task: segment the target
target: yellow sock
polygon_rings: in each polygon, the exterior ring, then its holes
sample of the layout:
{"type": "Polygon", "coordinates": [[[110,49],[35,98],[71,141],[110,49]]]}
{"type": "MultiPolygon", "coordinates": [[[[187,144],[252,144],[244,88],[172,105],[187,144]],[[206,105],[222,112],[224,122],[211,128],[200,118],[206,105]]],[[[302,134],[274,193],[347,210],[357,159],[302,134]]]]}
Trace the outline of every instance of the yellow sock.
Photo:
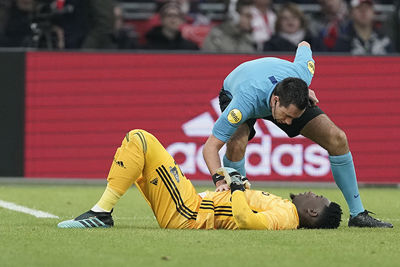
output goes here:
{"type": "Polygon", "coordinates": [[[102,209],[108,212],[110,212],[116,204],[120,198],[122,196],[119,193],[107,186],[102,196],[96,205],[102,209]]]}

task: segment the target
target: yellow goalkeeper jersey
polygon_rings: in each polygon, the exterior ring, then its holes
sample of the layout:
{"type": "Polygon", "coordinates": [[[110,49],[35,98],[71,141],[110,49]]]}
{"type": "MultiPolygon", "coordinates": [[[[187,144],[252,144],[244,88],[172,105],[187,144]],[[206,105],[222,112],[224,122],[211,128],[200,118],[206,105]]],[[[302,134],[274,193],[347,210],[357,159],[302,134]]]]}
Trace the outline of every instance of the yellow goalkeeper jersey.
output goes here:
{"type": "Polygon", "coordinates": [[[220,192],[215,192],[207,191],[199,194],[202,198],[194,228],[213,229],[260,229],[275,230],[294,229],[298,228],[299,222],[297,211],[295,206],[291,201],[266,192],[255,190],[246,190],[245,192],[237,191],[232,195],[230,191],[220,192]]]}

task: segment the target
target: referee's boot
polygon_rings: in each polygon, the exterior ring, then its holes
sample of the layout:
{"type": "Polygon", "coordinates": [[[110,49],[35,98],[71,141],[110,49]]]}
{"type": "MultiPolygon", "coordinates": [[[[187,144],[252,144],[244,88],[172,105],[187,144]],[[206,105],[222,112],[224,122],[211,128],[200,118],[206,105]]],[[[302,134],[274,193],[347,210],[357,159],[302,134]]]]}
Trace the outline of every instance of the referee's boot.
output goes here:
{"type": "Polygon", "coordinates": [[[113,217],[112,219],[111,213],[114,211],[112,210],[109,212],[95,212],[91,210],[89,210],[72,220],[68,220],[61,222],[58,224],[58,228],[108,228],[113,226],[114,224],[113,217]]]}
{"type": "Polygon", "coordinates": [[[384,222],[374,218],[369,215],[369,213],[373,214],[375,213],[365,210],[366,211],[362,212],[355,216],[350,216],[348,223],[349,228],[350,227],[360,227],[381,228],[393,228],[393,225],[390,223],[384,222]]]}

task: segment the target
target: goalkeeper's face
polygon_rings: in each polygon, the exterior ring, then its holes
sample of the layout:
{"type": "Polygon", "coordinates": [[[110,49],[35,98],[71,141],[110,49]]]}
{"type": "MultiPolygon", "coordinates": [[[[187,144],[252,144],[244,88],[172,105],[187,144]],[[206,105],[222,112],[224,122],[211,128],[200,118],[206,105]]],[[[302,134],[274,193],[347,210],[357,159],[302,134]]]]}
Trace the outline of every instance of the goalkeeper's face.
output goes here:
{"type": "Polygon", "coordinates": [[[295,194],[290,194],[293,203],[296,207],[298,212],[299,217],[299,221],[300,227],[311,228],[316,228],[321,215],[325,209],[329,206],[330,202],[327,198],[315,194],[311,192],[306,192],[301,194],[293,195],[295,194]]]}

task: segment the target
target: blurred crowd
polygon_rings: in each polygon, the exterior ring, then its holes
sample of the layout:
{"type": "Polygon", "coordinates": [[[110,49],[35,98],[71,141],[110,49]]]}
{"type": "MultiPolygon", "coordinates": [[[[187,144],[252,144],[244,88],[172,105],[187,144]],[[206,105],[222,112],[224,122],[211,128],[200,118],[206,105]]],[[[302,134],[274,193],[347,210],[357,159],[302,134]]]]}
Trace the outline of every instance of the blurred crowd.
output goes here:
{"type": "Polygon", "coordinates": [[[399,52],[399,1],[347,0],[293,0],[292,2],[280,0],[230,0],[211,1],[224,5],[223,16],[216,20],[198,8],[206,0],[143,1],[88,0],[0,0],[0,47],[26,47],[51,50],[75,49],[147,49],[170,50],[200,50],[208,52],[233,53],[274,52],[293,52],[300,41],[305,40],[310,43],[314,51],[323,52],[341,52],[356,55],[380,55],[399,52]],[[128,2],[152,2],[155,6],[154,12],[144,19],[130,19],[125,16],[124,6],[128,2]],[[385,20],[377,19],[379,12],[375,6],[383,4],[393,9],[392,15],[385,16],[385,20]],[[303,8],[310,5],[317,8],[312,12],[303,8]]]}

